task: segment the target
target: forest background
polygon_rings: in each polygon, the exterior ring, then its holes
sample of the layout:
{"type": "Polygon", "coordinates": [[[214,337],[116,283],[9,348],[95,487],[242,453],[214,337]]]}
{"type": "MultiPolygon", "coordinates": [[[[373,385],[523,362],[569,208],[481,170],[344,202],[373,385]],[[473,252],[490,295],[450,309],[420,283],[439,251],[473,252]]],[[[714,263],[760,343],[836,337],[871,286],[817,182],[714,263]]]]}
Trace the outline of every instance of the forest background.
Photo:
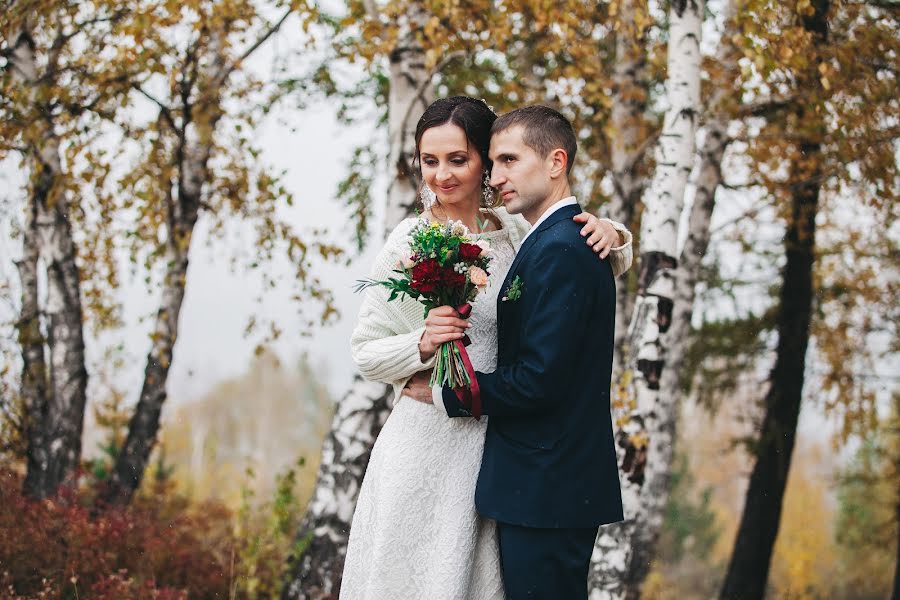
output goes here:
{"type": "Polygon", "coordinates": [[[389,411],[386,388],[356,376],[347,345],[360,298],[350,293],[397,220],[412,212],[418,183],[411,159],[414,122],[431,99],[461,93],[483,99],[499,112],[532,102],[554,105],[572,119],[579,135],[576,192],[588,209],[626,223],[636,236],[635,266],[619,283],[614,410],[628,520],[599,536],[590,578],[593,598],[886,598],[895,592],[900,495],[897,206],[899,5],[891,1],[523,1],[253,2],[249,0],[80,2],[6,0],[0,27],[0,328],[0,495],[0,598],[336,597],[351,511],[372,442],[389,411]]]}

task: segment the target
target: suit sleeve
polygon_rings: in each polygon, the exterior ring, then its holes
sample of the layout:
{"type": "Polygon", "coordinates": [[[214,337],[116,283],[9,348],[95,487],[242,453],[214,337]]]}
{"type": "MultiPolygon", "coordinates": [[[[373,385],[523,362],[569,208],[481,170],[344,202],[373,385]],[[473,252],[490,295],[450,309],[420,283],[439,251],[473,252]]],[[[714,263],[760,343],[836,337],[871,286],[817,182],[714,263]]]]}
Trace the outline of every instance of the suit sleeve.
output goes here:
{"type": "MultiPolygon", "coordinates": [[[[604,294],[604,288],[614,288],[614,282],[608,261],[597,261],[593,255],[560,243],[545,246],[522,275],[524,286],[520,302],[524,302],[521,319],[527,329],[522,333],[517,360],[512,364],[501,367],[492,373],[477,373],[484,415],[493,416],[517,416],[536,415],[554,410],[560,400],[565,384],[578,374],[571,372],[577,354],[590,350],[587,346],[591,341],[584,339],[583,328],[589,314],[597,308],[597,298],[604,294]]],[[[448,387],[442,390],[443,407],[449,416],[466,416],[466,412],[448,387]]]]}

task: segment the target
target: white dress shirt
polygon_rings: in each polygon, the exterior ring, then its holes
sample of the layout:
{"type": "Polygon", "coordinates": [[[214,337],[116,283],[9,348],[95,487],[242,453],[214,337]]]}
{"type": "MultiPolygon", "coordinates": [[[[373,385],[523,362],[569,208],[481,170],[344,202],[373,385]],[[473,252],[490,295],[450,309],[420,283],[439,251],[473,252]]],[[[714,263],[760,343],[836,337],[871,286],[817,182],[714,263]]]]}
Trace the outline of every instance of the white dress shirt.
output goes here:
{"type": "Polygon", "coordinates": [[[575,196],[570,196],[560,200],[552,205],[547,209],[545,211],[531,227],[521,241],[519,247],[521,247],[524,242],[540,225],[543,222],[558,210],[564,207],[577,204],[575,196]]]}

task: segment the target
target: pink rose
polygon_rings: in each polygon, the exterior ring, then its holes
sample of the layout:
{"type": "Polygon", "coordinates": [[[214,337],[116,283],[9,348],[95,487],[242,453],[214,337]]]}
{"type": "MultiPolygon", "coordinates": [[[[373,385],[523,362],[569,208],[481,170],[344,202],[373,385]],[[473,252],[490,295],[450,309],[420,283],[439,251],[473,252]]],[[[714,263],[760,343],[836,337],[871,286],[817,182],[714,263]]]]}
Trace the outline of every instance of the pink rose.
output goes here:
{"type": "Polygon", "coordinates": [[[479,287],[485,286],[488,282],[488,274],[482,269],[476,266],[471,266],[468,272],[470,281],[475,285],[479,287]]]}

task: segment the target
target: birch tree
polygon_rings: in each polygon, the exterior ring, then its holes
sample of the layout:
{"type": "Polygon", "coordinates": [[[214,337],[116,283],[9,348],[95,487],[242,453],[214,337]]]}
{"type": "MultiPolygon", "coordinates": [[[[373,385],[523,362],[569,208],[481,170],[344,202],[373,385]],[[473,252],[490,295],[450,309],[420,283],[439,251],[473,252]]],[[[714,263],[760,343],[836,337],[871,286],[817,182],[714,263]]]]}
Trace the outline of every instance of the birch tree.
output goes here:
{"type": "Polygon", "coordinates": [[[81,457],[81,441],[87,384],[83,323],[85,319],[80,285],[82,274],[72,228],[79,208],[74,197],[80,187],[76,177],[68,169],[84,153],[90,117],[112,111],[111,101],[121,90],[116,79],[94,64],[95,70],[86,69],[88,61],[79,48],[89,44],[98,52],[108,44],[109,25],[123,15],[115,3],[89,3],[79,6],[18,1],[7,4],[0,26],[3,34],[2,110],[2,155],[17,151],[28,175],[22,236],[23,254],[17,263],[21,287],[21,302],[17,328],[22,362],[21,389],[27,434],[27,473],[23,492],[38,499],[54,495],[60,485],[71,483],[81,457]],[[39,295],[40,280],[46,281],[46,301],[39,295]]]}
{"type": "Polygon", "coordinates": [[[130,250],[134,262],[142,256],[148,269],[161,266],[161,299],[154,320],[139,398],[128,428],[128,434],[99,502],[103,506],[127,504],[139,486],[156,439],[178,332],[178,321],[185,294],[192,237],[199,218],[205,213],[211,217],[213,234],[222,229],[226,220],[235,217],[255,226],[257,259],[268,260],[283,249],[295,269],[299,296],[323,301],[323,320],[333,313],[329,296],[309,274],[310,253],[332,256],[338,249],[303,237],[275,214],[279,205],[293,201],[276,176],[253,161],[258,152],[249,141],[261,111],[271,105],[266,99],[266,86],[245,69],[245,62],[281,29],[290,16],[299,13],[303,22],[310,17],[299,2],[275,2],[270,19],[249,1],[237,0],[230,2],[195,2],[185,12],[180,5],[145,5],[129,31],[134,55],[127,57],[144,66],[143,77],[133,80],[134,94],[155,105],[157,119],[144,126],[129,126],[127,130],[145,145],[147,159],[122,179],[123,201],[110,209],[138,213],[138,224],[130,250]],[[234,128],[226,134],[219,129],[222,121],[234,128]],[[235,102],[240,108],[229,111],[228,102],[235,102]],[[173,47],[172,39],[185,41],[173,47]]]}
{"type": "Polygon", "coordinates": [[[710,228],[717,190],[722,182],[723,159],[730,142],[728,126],[735,112],[733,89],[739,54],[730,38],[733,31],[730,21],[735,12],[734,2],[727,1],[722,11],[727,27],[720,41],[715,64],[716,76],[712,77],[710,97],[706,100],[703,127],[703,144],[699,150],[693,200],[689,214],[686,240],[679,256],[674,276],[673,305],[671,322],[665,336],[665,367],[661,374],[657,398],[667,400],[654,402],[655,409],[648,433],[651,438],[660,437],[661,445],[648,445],[644,485],[641,491],[641,509],[647,513],[636,525],[630,541],[632,556],[627,583],[634,589],[640,589],[649,572],[655,553],[667,501],[672,464],[677,436],[676,425],[684,394],[684,366],[692,339],[692,319],[701,263],[709,245],[711,232],[710,228]]]}
{"type": "MultiPolygon", "coordinates": [[[[303,552],[292,559],[291,574],[283,592],[284,598],[330,598],[338,595],[349,530],[359,490],[374,442],[389,414],[392,386],[367,381],[357,374],[350,390],[337,404],[330,431],[324,442],[317,483],[298,535],[303,552]]],[[[421,4],[413,2],[400,17],[395,45],[388,54],[388,95],[387,112],[389,151],[386,163],[390,177],[385,208],[385,228],[377,242],[382,242],[397,223],[411,213],[416,200],[419,183],[413,164],[415,123],[432,98],[431,80],[422,39],[428,16],[421,4]]],[[[371,2],[366,6],[369,19],[383,26],[382,16],[371,2]]]]}
{"type": "Polygon", "coordinates": [[[656,155],[656,167],[644,201],[645,206],[641,227],[641,266],[637,299],[628,335],[635,371],[636,409],[625,429],[633,444],[622,465],[625,475],[623,495],[628,521],[619,527],[601,531],[592,561],[592,597],[619,596],[638,597],[641,583],[649,570],[646,562],[662,523],[674,440],[675,410],[672,396],[660,393],[660,379],[670,341],[666,334],[670,329],[674,301],[678,230],[685,192],[695,156],[695,139],[700,111],[700,40],[703,10],[703,2],[672,2],[669,13],[668,72],[666,84],[667,107],[656,155]]]}

